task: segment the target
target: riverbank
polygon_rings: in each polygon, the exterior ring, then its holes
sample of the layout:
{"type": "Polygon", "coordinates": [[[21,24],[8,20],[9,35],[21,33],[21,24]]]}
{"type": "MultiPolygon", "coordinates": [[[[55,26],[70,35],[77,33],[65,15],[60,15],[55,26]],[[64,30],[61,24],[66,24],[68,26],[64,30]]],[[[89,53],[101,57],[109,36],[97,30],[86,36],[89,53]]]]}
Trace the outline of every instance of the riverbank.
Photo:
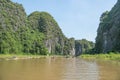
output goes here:
{"type": "Polygon", "coordinates": [[[108,54],[93,54],[95,55],[85,54],[81,55],[80,57],[84,59],[95,59],[104,60],[108,60],[119,61],[120,63],[120,53],[110,53],[108,54]]]}
{"type": "Polygon", "coordinates": [[[49,55],[51,56],[47,55],[29,55],[31,54],[27,55],[22,55],[18,54],[20,55],[12,54],[0,54],[0,60],[12,60],[25,59],[30,59],[41,58],[52,57],[50,58],[59,57],[63,57],[60,55],[49,55]]]}

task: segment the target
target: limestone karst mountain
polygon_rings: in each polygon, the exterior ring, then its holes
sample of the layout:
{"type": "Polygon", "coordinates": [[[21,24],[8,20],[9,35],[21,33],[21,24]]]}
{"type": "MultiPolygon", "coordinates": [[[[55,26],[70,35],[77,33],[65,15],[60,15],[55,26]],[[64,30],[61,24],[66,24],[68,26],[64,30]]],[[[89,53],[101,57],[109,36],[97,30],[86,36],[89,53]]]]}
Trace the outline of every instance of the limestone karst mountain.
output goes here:
{"type": "MultiPolygon", "coordinates": [[[[0,54],[6,54],[4,53],[14,54],[18,54],[22,53],[27,54],[38,54],[42,55],[51,54],[68,55],[79,55],[82,53],[82,49],[83,49],[82,43],[77,44],[75,39],[73,38],[68,39],[62,32],[62,31],[59,26],[55,20],[49,13],[45,12],[39,12],[37,11],[32,13],[28,16],[27,16],[25,11],[21,4],[15,3],[9,0],[0,0],[0,54]]],[[[84,47],[84,50],[88,50],[88,47],[84,47]]],[[[86,42],[90,42],[88,41],[86,40],[86,42]]]]}

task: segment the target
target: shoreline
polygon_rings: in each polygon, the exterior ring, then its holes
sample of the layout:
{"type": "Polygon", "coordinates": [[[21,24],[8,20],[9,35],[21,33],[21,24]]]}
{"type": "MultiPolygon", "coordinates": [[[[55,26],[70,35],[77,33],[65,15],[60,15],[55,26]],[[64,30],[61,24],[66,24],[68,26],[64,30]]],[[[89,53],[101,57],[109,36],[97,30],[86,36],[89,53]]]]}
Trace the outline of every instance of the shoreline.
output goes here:
{"type": "MultiPolygon", "coordinates": [[[[0,61],[5,60],[13,60],[26,59],[33,59],[42,58],[46,58],[50,57],[53,58],[58,57],[71,58],[71,57],[74,58],[72,56],[58,55],[33,55],[27,54],[29,55],[19,54],[0,54],[0,61]]],[[[95,55],[89,54],[83,54],[77,57],[84,59],[95,60],[108,60],[120,62],[120,54],[111,53],[109,54],[93,54],[95,55]]]]}
{"type": "Polygon", "coordinates": [[[15,55],[11,54],[13,55],[7,54],[8,55],[4,54],[0,54],[0,61],[5,60],[14,60],[27,59],[36,59],[43,58],[52,57],[50,58],[59,57],[64,57],[66,56],[56,55],[49,55],[51,56],[47,55],[15,55]]]}
{"type": "Polygon", "coordinates": [[[109,54],[93,54],[95,55],[91,54],[84,54],[79,57],[85,59],[90,59],[103,60],[107,60],[116,61],[120,62],[120,54],[118,53],[119,54],[111,53],[109,54]]]}
{"type": "Polygon", "coordinates": [[[117,54],[113,53],[111,54],[93,54],[95,55],[91,54],[84,54],[80,56],[79,57],[85,60],[92,61],[90,60],[97,61],[107,61],[114,64],[120,65],[120,54],[119,53],[117,54]]]}

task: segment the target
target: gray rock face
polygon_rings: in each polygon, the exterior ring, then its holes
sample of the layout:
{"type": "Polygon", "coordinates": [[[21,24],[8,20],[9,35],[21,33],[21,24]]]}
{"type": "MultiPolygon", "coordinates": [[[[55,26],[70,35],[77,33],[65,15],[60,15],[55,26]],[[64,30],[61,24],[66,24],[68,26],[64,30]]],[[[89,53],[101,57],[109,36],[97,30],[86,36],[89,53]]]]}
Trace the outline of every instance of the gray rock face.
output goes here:
{"type": "Polygon", "coordinates": [[[94,43],[85,39],[81,39],[83,40],[76,40],[75,42],[76,56],[77,56],[83,53],[91,53],[92,55],[91,51],[94,47],[95,46],[94,43]]]}
{"type": "Polygon", "coordinates": [[[96,51],[97,52],[99,53],[102,52],[106,53],[104,52],[116,51],[120,51],[120,0],[118,0],[118,1],[115,6],[114,6],[110,12],[106,11],[107,12],[103,13],[100,19],[101,23],[100,21],[99,27],[97,32],[96,43],[96,47],[95,45],[96,51]]]}
{"type": "Polygon", "coordinates": [[[48,40],[44,43],[47,45],[45,45],[48,50],[49,53],[51,53],[52,49],[52,40],[48,40]]]}
{"type": "Polygon", "coordinates": [[[77,41],[75,41],[75,47],[76,51],[75,52],[76,54],[75,55],[77,56],[81,54],[82,54],[82,45],[77,41]]]}
{"type": "Polygon", "coordinates": [[[70,38],[69,41],[70,46],[69,49],[69,54],[73,56],[75,56],[76,53],[74,52],[76,51],[75,46],[75,42],[74,38],[70,38]]]}
{"type": "Polygon", "coordinates": [[[63,41],[58,38],[50,38],[52,39],[45,40],[45,45],[48,50],[49,53],[56,54],[63,54],[64,42],[65,41],[63,41]]]}

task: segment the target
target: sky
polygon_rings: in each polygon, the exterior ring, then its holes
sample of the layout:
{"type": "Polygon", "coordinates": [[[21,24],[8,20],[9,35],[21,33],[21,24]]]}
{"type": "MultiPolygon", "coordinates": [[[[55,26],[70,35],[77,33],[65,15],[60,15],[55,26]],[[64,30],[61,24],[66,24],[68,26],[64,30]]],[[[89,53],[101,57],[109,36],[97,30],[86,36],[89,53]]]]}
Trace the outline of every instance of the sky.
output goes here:
{"type": "Polygon", "coordinates": [[[118,0],[13,0],[11,1],[16,2],[22,4],[25,9],[25,10],[27,14],[28,15],[35,11],[44,11],[50,13],[52,15],[59,25],[66,37],[70,38],[73,37],[77,40],[82,39],[86,39],[95,42],[95,39],[97,35],[97,29],[99,25],[99,19],[102,13],[106,11],[106,10],[110,11],[113,6],[114,6],[117,1],[118,0]]]}

